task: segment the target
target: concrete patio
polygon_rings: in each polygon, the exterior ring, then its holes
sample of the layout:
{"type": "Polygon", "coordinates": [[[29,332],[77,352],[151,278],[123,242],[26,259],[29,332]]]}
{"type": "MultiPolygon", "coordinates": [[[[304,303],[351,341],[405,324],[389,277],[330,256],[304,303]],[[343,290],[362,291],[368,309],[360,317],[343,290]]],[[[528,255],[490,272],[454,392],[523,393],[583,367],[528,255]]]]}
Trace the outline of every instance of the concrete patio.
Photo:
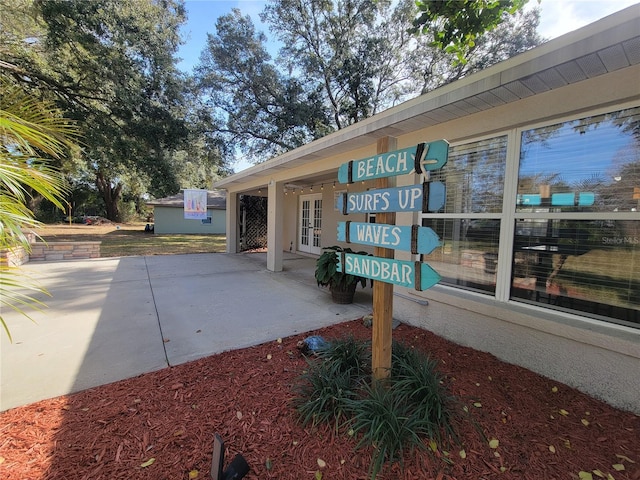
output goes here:
{"type": "Polygon", "coordinates": [[[335,305],[328,290],[317,286],[313,277],[316,259],[285,253],[283,272],[266,271],[266,253],[245,254],[204,254],[109,258],[60,262],[35,262],[24,265],[24,270],[50,292],[52,297],[39,296],[48,306],[41,312],[32,312],[34,323],[13,311],[3,311],[3,316],[11,329],[13,344],[3,334],[0,346],[0,411],[135,376],[229,350],[246,347],[361,317],[371,312],[371,288],[358,289],[353,305],[335,305]]]}

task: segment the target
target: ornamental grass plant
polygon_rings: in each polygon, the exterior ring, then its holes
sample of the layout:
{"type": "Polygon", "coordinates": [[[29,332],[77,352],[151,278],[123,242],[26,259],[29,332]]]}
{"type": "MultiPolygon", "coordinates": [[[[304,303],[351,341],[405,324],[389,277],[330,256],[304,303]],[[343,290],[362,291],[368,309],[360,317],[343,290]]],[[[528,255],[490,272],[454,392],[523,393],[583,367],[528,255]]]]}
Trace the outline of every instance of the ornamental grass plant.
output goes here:
{"type": "Polygon", "coordinates": [[[444,384],[444,376],[437,371],[437,362],[426,355],[396,342],[393,344],[391,377],[384,381],[371,381],[371,359],[369,342],[359,341],[352,338],[346,338],[329,342],[327,347],[318,352],[316,357],[308,360],[308,367],[296,383],[294,405],[303,424],[315,425],[325,422],[335,424],[336,431],[343,429],[348,435],[359,437],[357,448],[366,447],[372,448],[372,459],[369,470],[371,479],[375,479],[387,461],[402,461],[405,455],[416,448],[436,450],[438,444],[448,444],[457,440],[453,426],[453,409],[457,401],[447,390],[444,384]]]}
{"type": "Polygon", "coordinates": [[[369,373],[368,369],[370,364],[367,346],[365,342],[360,342],[351,337],[333,341],[328,343],[327,347],[321,349],[316,352],[317,357],[307,360],[307,368],[300,376],[294,388],[296,395],[293,402],[303,424],[314,426],[320,423],[335,423],[336,429],[347,419],[347,410],[348,400],[355,398],[359,395],[358,390],[364,379],[369,373]]]}

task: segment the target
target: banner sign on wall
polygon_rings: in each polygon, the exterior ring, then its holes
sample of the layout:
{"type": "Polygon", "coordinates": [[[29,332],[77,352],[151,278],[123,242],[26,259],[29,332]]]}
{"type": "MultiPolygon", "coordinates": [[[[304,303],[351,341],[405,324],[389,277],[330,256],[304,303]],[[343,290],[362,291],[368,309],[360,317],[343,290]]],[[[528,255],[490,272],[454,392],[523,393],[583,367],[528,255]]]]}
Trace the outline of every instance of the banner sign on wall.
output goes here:
{"type": "Polygon", "coordinates": [[[207,218],[207,190],[191,189],[186,189],[184,192],[184,219],[192,219],[201,220],[207,218]]]}

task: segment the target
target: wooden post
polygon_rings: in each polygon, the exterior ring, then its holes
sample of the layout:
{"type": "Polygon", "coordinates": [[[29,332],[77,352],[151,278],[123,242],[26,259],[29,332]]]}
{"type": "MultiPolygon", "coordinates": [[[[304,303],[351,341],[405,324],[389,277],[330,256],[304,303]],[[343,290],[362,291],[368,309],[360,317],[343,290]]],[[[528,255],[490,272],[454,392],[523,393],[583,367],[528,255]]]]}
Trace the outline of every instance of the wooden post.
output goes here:
{"type": "MultiPolygon", "coordinates": [[[[391,372],[392,326],[393,310],[393,285],[385,282],[375,281],[373,289],[373,317],[372,340],[372,371],[374,380],[382,380],[388,378],[391,372]]],[[[383,137],[377,141],[377,154],[386,153],[397,149],[397,139],[393,137],[383,137]]],[[[376,223],[395,225],[395,213],[376,213],[376,223]]],[[[384,258],[394,258],[394,250],[381,247],[374,247],[374,256],[384,258]]],[[[375,188],[389,188],[389,182],[387,177],[375,179],[375,188]]]]}

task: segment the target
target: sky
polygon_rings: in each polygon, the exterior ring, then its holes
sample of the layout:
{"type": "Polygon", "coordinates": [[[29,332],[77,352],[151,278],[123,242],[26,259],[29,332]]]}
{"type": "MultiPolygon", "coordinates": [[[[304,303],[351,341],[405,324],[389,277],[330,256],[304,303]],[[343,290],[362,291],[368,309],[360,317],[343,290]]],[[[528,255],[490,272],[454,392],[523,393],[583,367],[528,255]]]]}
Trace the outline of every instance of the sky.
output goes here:
{"type": "MultiPolygon", "coordinates": [[[[268,37],[272,37],[267,26],[260,23],[259,14],[266,4],[267,0],[185,0],[188,18],[181,31],[186,42],[179,50],[178,56],[182,59],[178,66],[182,71],[189,72],[198,64],[200,55],[206,44],[207,33],[215,33],[215,25],[217,17],[230,13],[233,8],[237,8],[245,15],[250,15],[257,29],[263,31],[268,37]]],[[[552,39],[579,28],[636,3],[640,0],[530,0],[526,8],[532,8],[539,5],[541,9],[541,16],[540,25],[538,30],[543,38],[552,39]]],[[[250,164],[233,166],[236,171],[246,168],[250,164]]],[[[270,53],[275,56],[277,52],[277,44],[270,48],[270,53]]]]}
{"type": "MultiPolygon", "coordinates": [[[[183,59],[179,65],[182,70],[189,72],[198,62],[200,54],[206,43],[207,33],[215,33],[215,23],[217,18],[228,13],[234,8],[240,9],[243,14],[251,16],[258,29],[263,31],[268,37],[272,36],[265,26],[259,23],[259,14],[266,4],[266,0],[186,0],[188,19],[182,30],[183,35],[187,42],[179,51],[179,57],[183,59]]],[[[639,2],[639,0],[540,0],[541,20],[539,31],[542,36],[548,39],[552,39],[581,27],[622,9],[639,2]]],[[[538,0],[529,0],[527,9],[538,5],[538,0]]]]}

